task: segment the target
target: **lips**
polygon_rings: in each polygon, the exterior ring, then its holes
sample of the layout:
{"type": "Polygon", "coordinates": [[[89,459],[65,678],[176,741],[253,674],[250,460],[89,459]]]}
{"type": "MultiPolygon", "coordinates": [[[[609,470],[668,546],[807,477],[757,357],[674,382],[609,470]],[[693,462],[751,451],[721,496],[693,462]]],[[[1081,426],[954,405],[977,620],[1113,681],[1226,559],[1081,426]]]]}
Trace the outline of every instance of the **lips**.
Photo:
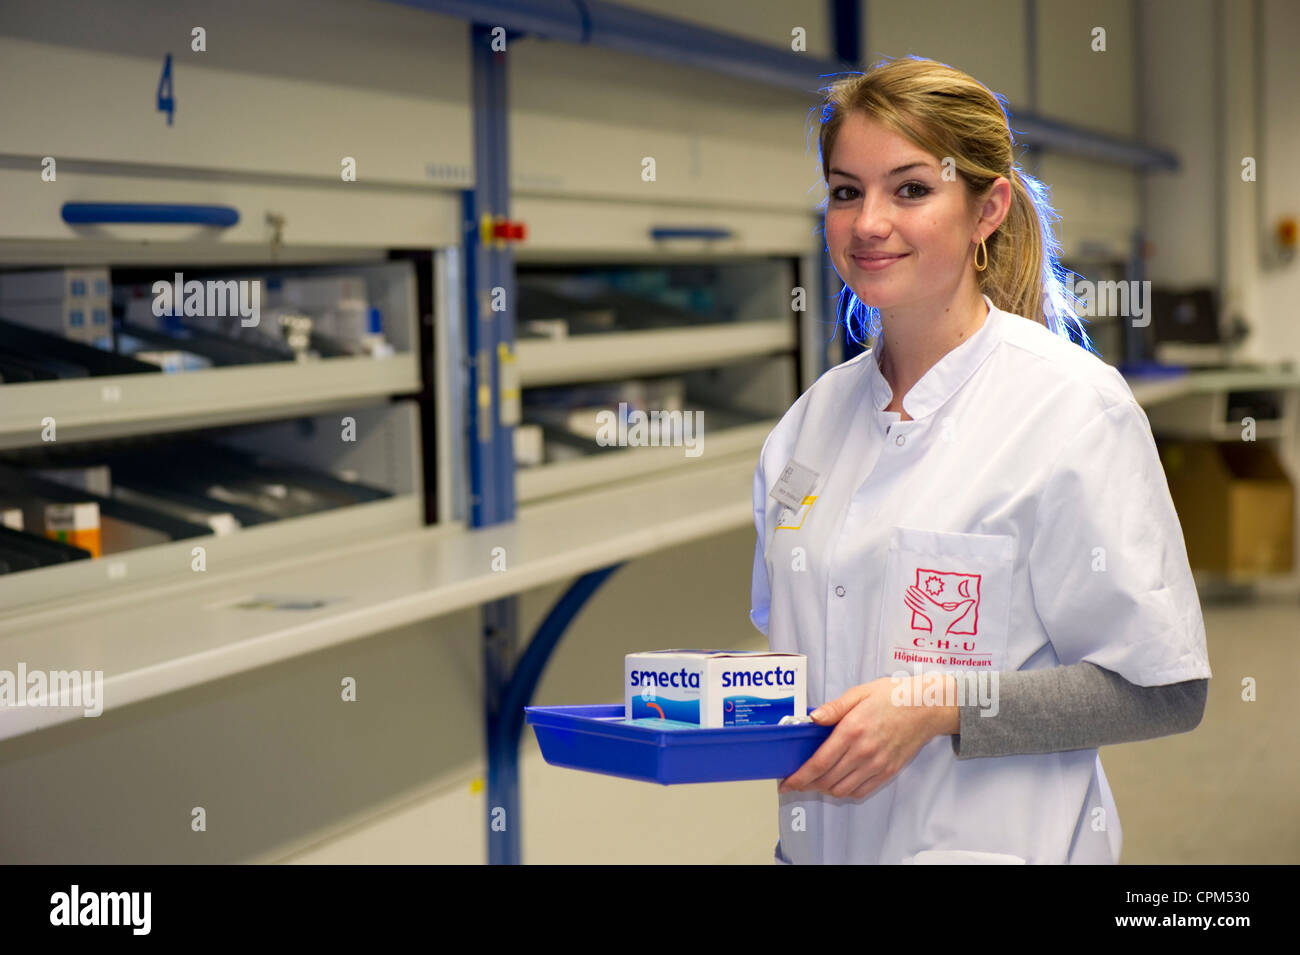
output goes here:
{"type": "Polygon", "coordinates": [[[883,269],[896,262],[908,256],[907,252],[903,254],[873,257],[869,258],[856,255],[850,256],[853,260],[860,268],[872,271],[883,269]]]}

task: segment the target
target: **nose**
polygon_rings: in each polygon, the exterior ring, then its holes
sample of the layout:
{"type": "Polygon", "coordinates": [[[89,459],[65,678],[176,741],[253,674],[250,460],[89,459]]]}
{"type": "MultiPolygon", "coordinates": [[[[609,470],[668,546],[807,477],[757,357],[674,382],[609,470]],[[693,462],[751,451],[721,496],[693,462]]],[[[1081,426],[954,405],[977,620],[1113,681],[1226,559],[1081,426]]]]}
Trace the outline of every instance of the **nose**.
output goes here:
{"type": "Polygon", "coordinates": [[[877,240],[888,236],[892,230],[892,223],[889,218],[887,199],[873,192],[869,192],[863,196],[858,212],[853,221],[853,235],[856,240],[877,240]]]}

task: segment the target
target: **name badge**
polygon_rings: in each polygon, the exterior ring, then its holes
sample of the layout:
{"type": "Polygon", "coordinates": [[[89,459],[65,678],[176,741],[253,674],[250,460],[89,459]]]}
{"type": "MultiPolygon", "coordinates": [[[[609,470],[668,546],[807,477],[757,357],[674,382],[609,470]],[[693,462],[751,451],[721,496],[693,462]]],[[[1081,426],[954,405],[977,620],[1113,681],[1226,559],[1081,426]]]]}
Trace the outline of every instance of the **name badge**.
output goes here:
{"type": "Polygon", "coordinates": [[[818,473],[798,463],[792,459],[783,470],[770,495],[786,506],[797,511],[803,506],[804,499],[817,483],[818,473]]]}

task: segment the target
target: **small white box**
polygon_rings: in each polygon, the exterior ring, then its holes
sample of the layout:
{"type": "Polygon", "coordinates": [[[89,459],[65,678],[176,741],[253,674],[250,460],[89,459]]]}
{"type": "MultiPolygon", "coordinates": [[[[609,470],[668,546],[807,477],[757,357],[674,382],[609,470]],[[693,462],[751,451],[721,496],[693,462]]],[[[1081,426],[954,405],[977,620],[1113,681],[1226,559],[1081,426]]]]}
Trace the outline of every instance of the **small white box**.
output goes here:
{"type": "Polygon", "coordinates": [[[112,290],[108,267],[97,267],[85,269],[88,297],[100,299],[107,301],[111,300],[112,290]]]}
{"type": "Polygon", "coordinates": [[[343,306],[359,306],[364,309],[369,307],[365,279],[359,276],[330,276],[285,278],[281,280],[278,288],[268,288],[268,305],[278,305],[310,310],[337,309],[343,306]]]}
{"type": "MultiPolygon", "coordinates": [[[[88,300],[87,299],[45,302],[0,303],[0,318],[38,330],[74,341],[92,343],[100,336],[94,324],[95,312],[88,305],[88,300]]],[[[102,326],[105,334],[108,327],[102,326]]]]}
{"type": "Polygon", "coordinates": [[[368,333],[369,307],[362,303],[348,303],[336,307],[303,309],[313,320],[315,329],[325,334],[339,339],[359,341],[368,333]]]}
{"type": "Polygon", "coordinates": [[[132,355],[135,359],[162,367],[164,373],[178,373],[211,367],[211,361],[199,355],[180,350],[146,350],[136,352],[132,355]]]}
{"type": "Polygon", "coordinates": [[[95,339],[111,335],[111,305],[108,297],[92,296],[87,299],[87,322],[91,334],[87,337],[95,339]]]}
{"type": "Polygon", "coordinates": [[[544,435],[542,427],[538,425],[521,424],[515,426],[513,434],[514,456],[516,465],[522,467],[528,467],[540,465],[544,462],[544,435]]]}
{"type": "Polygon", "coordinates": [[[61,269],[0,273],[0,303],[59,302],[66,300],[85,300],[90,293],[86,269],[61,269]]]}
{"type": "Polygon", "coordinates": [[[560,340],[568,337],[568,322],[563,319],[537,319],[523,322],[522,326],[524,330],[533,334],[540,335],[553,340],[560,340]]]}
{"type": "Polygon", "coordinates": [[[806,716],[806,657],[801,654],[761,651],[685,650],[677,649],[628,654],[625,658],[625,714],[627,719],[659,718],[697,724],[703,728],[777,724],[784,716],[806,716]]]}
{"type": "Polygon", "coordinates": [[[46,469],[39,469],[34,471],[35,476],[102,497],[109,497],[112,493],[111,471],[108,465],[96,465],[92,466],[46,469]]]}

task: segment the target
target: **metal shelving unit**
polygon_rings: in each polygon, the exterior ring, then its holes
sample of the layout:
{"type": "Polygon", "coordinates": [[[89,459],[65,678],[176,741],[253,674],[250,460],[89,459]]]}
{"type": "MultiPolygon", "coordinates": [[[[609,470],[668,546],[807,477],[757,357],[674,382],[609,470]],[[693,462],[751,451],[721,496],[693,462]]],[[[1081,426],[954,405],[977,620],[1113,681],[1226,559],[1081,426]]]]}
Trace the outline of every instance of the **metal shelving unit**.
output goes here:
{"type": "MultiPolygon", "coordinates": [[[[211,442],[289,462],[384,492],[387,497],[295,516],[245,524],[233,533],[201,533],[158,542],[145,533],[123,550],[120,545],[98,557],[0,575],[0,614],[40,604],[73,606],[92,595],[128,591],[140,584],[158,585],[195,576],[190,563],[196,546],[204,552],[205,572],[233,562],[245,563],[370,535],[378,536],[420,528],[425,519],[419,400],[423,390],[415,270],[411,262],[375,260],[345,265],[256,265],[276,249],[245,249],[239,274],[279,277],[353,276],[363,280],[368,303],[379,310],[392,354],[270,361],[165,373],[108,375],[0,384],[0,452],[21,468],[93,461],[95,454],[126,453],[135,446],[146,456],[172,439],[198,432],[211,442]],[[344,439],[339,422],[352,421],[352,432],[344,439]]],[[[167,278],[202,257],[200,251],[182,241],[154,252],[156,265],[145,270],[167,278]]],[[[103,510],[118,500],[117,494],[98,499],[102,522],[115,520],[103,510]]],[[[114,262],[114,248],[107,247],[104,259],[114,262]]],[[[125,274],[139,277],[138,265],[125,274]]]]}
{"type": "Polygon", "coordinates": [[[521,275],[521,323],[541,335],[548,326],[541,316],[578,330],[550,340],[538,337],[517,339],[514,355],[523,397],[523,423],[542,429],[546,461],[516,468],[516,497],[521,501],[578,492],[648,471],[658,473],[696,466],[700,457],[755,456],[767,434],[799,392],[799,358],[804,339],[797,314],[776,315],[796,281],[798,249],[786,256],[732,257],[703,265],[665,261],[649,241],[638,258],[607,265],[572,262],[555,249],[557,260],[538,262],[534,254],[529,272],[521,275]],[[619,415],[625,407],[631,412],[681,416],[682,430],[671,435],[656,434],[645,447],[632,438],[626,446],[601,447],[588,429],[593,413],[619,415]],[[688,424],[692,425],[690,453],[684,453],[688,424]],[[670,303],[695,300],[696,308],[670,303]]]}
{"type": "Polygon", "coordinates": [[[796,330],[790,322],[771,320],[695,326],[668,330],[629,331],[571,337],[560,341],[518,340],[516,351],[522,387],[531,387],[637,377],[719,366],[793,350],[797,344],[796,330]]]}

